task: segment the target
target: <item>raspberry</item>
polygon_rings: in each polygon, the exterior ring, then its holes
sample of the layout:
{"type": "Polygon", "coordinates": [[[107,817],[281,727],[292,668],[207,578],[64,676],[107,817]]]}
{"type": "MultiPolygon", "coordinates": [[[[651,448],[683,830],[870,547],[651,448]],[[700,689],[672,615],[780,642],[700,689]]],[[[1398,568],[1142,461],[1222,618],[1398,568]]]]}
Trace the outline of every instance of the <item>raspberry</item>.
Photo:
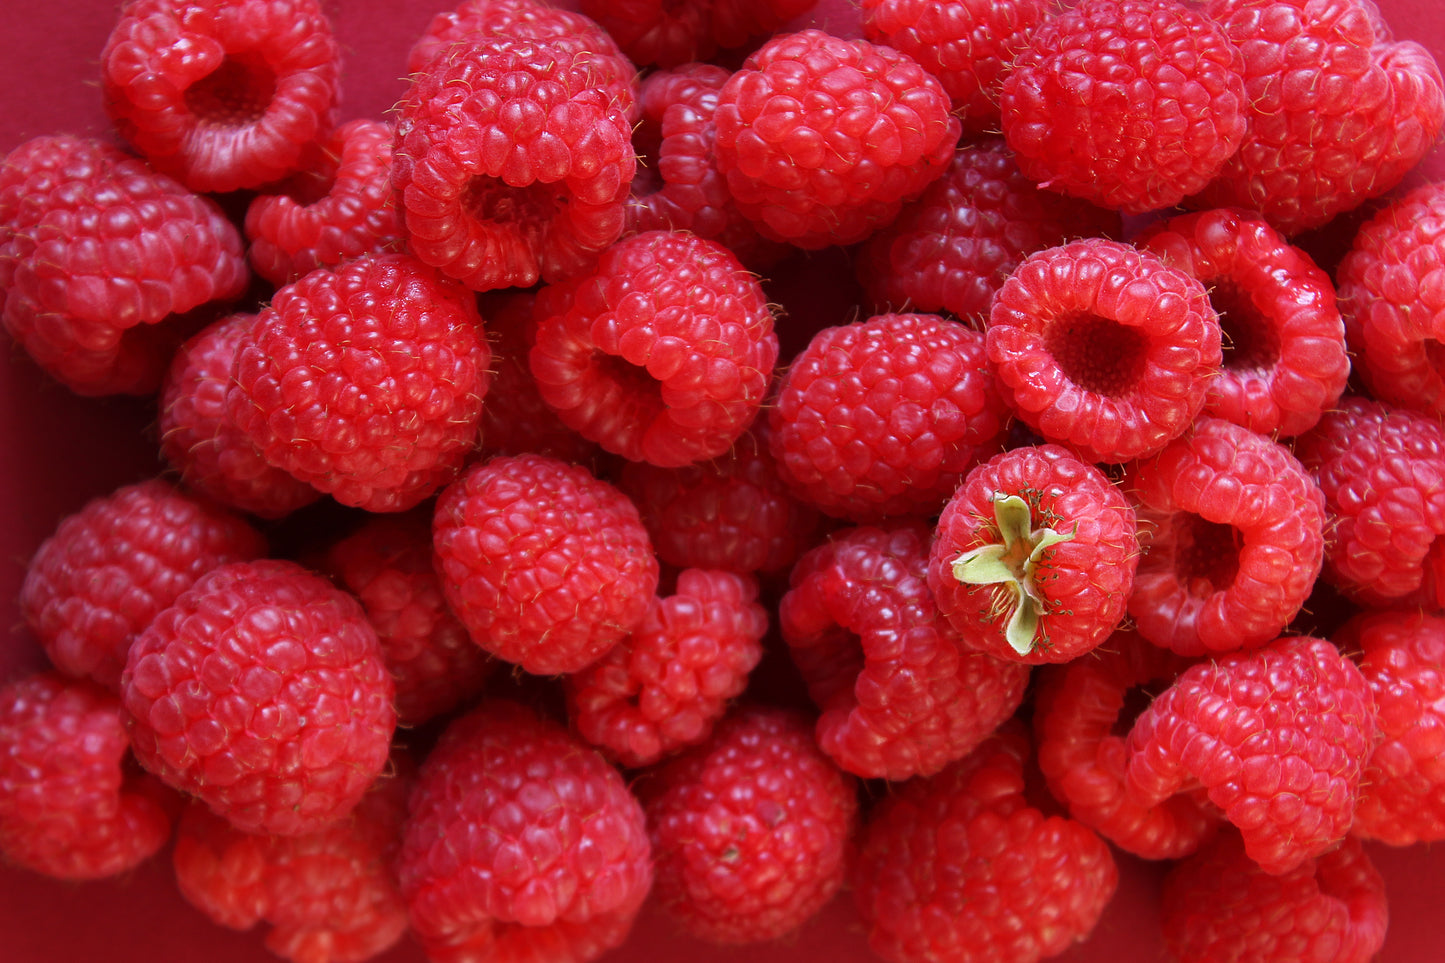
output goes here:
{"type": "Polygon", "coordinates": [[[860,836],[860,854],[849,877],[872,950],[891,963],[923,963],[946,960],[1029,963],[1060,953],[1090,933],[1117,886],[1118,871],[1108,846],[1085,826],[1060,816],[1049,816],[1025,802],[1023,777],[1028,741],[1016,730],[1008,728],[932,778],[909,780],[875,806],[860,836]]]}
{"type": "Polygon", "coordinates": [[[1204,9],[1242,53],[1248,125],[1242,144],[1214,181],[1191,201],[1201,207],[1239,206],[1256,210],[1285,235],[1320,226],[1336,215],[1392,188],[1427,154],[1445,125],[1445,94],[1440,73],[1429,51],[1412,41],[1392,42],[1374,4],[1351,0],[1323,3],[1312,0],[1209,0],[1204,9]]]}
{"type": "Polygon", "coordinates": [[[584,963],[623,941],[652,880],[652,864],[643,811],[618,772],[564,729],[514,702],[488,701],[450,724],[422,766],[410,798],[397,866],[412,925],[431,961],[495,960],[499,963],[541,959],[584,963]]]}
{"type": "Polygon", "coordinates": [[[455,476],[475,443],[489,377],[490,352],[472,294],[405,254],[366,256],[334,269],[320,268],[279,291],[238,343],[227,403],[228,414],[266,459],[345,504],[373,511],[403,511],[430,496],[455,476]]]}
{"type": "Polygon", "coordinates": [[[543,400],[556,411],[563,422],[610,452],[663,467],[676,467],[724,454],[753,420],[764,399],[779,350],[771,311],[758,280],[722,245],[684,232],[653,231],[620,241],[602,254],[594,271],[539,292],[534,309],[537,326],[528,362],[543,400]]]}
{"type": "Polygon", "coordinates": [[[850,839],[857,820],[856,781],[838,770],[813,742],[809,720],[790,710],[744,706],[721,722],[710,740],[651,773],[641,787],[657,868],[655,900],[692,937],[718,944],[750,944],[776,939],[797,929],[831,899],[843,882],[850,839]]]}
{"type": "Polygon", "coordinates": [[[959,323],[926,314],[886,314],[819,332],[788,368],[778,388],[776,403],[769,413],[771,450],[784,483],[802,500],[834,516],[865,524],[890,516],[935,514],[970,468],[1000,447],[1008,415],[986,366],[983,335],[959,323]]]}
{"type": "Polygon", "coordinates": [[[191,793],[240,830],[296,836],[314,832],[348,814],[384,767],[395,724],[394,693],[375,634],[355,600],[294,562],[262,560],[227,564],[208,572],[157,617],[132,645],[121,685],[124,704],[130,714],[133,749],[141,764],[171,786],[191,793]]]}
{"type": "Polygon", "coordinates": [[[1000,390],[1024,423],[1048,440],[1072,447],[1088,461],[1123,462],[1155,452],[1187,429],[1201,409],[1222,360],[1218,320],[1202,284],[1183,271],[1166,265],[1153,255],[1113,241],[1094,238],[1047,249],[1029,256],[1001,287],[992,307],[987,330],[988,353],[1000,390]]]}
{"type": "Polygon", "coordinates": [[[80,511],[66,517],[33,555],[18,598],[22,614],[56,668],[74,677],[88,677],[117,692],[130,645],[152,620],[206,573],[224,564],[257,558],[266,552],[265,539],[245,521],[209,503],[184,494],[167,481],[156,479],[125,486],[87,503],[80,511]]]}
{"type": "Polygon", "coordinates": [[[658,564],[646,532],[632,503],[614,487],[597,479],[586,469],[537,454],[501,457],[473,466],[443,492],[437,503],[433,532],[437,567],[448,602],[479,646],[537,675],[574,672],[597,660],[641,623],[658,585],[658,564]]]}
{"type": "Polygon", "coordinates": [[[1344,329],[1331,280],[1301,249],[1292,246],[1259,215],[1239,210],[1224,209],[1171,218],[1139,238],[1140,246],[1205,283],[1222,328],[1223,368],[1210,385],[1203,412],[1235,423],[1263,435],[1293,437],[1308,429],[1342,396],[1351,366],[1344,344],[1344,329]]]}
{"type": "Polygon", "coordinates": [[[1230,653],[1188,668],[1138,716],[1127,738],[1126,789],[1136,804],[1151,808],[1180,791],[1202,784],[1209,798],[1242,833],[1248,855],[1268,874],[1287,874],[1337,845],[1348,831],[1360,789],[1362,774],[1376,738],[1375,712],[1368,683],[1358,669],[1327,641],[1296,635],[1248,652],[1230,653]]]}
{"type": "Polygon", "coordinates": [[[1174,441],[1156,456],[1130,466],[1123,485],[1135,502],[1144,550],[1127,607],[1140,634],[1153,643],[1190,657],[1262,645],[1275,639],[1303,607],[1323,566],[1327,517],[1323,493],[1288,449],[1237,424],[1208,417],[1197,420],[1192,433],[1174,441]]]}
{"type": "Polygon", "coordinates": [[[937,524],[928,565],[928,582],[942,614],[955,627],[965,645],[998,658],[1034,664],[1069,661],[1093,649],[1112,633],[1124,615],[1139,556],[1135,514],[1124,496],[1103,473],[1055,445],[1015,447],[971,471],[945,506],[937,524]]]}
{"type": "Polygon", "coordinates": [[[249,280],[239,234],[213,202],[198,197],[142,162],[98,141],[66,136],[38,137],[13,150],[0,166],[0,301],[4,326],[43,369],[81,395],[148,394],[157,389],[173,348],[188,336],[194,320],[183,315],[239,296],[249,280]]]}
{"type": "Polygon", "coordinates": [[[747,678],[762,656],[761,640],[768,627],[767,611],[757,602],[758,590],[755,580],[727,572],[687,568],[678,574],[675,593],[652,601],[639,626],[598,661],[564,679],[571,721],[583,738],[626,767],[643,767],[707,738],[732,699],[743,693],[747,678]]]}
{"type": "Polygon", "coordinates": [[[161,848],[170,836],[170,817],[154,791],[139,777],[123,770],[128,745],[123,712],[116,696],[87,681],[67,679],[52,671],[13,681],[0,688],[0,856],[17,866],[63,879],[94,879],[121,873],[140,864],[161,848]]]}
{"type": "Polygon", "coordinates": [[[1034,29],[1001,88],[1002,130],[1024,173],[1047,188],[1132,214],[1169,207],[1205,187],[1239,146],[1247,125],[1242,58],[1218,25],[1194,7],[1177,0],[1084,0],[1034,29]]]}
{"type": "Polygon", "coordinates": [[[810,249],[857,242],[894,219],[904,201],[915,197],[945,170],[961,132],[940,83],[901,52],[860,40],[845,40],[814,29],[777,36],[763,45],[723,87],[715,117],[717,163],[739,208],[766,237],[810,249]]]}
{"type": "Polygon", "coordinates": [[[423,261],[480,291],[555,281],[586,268],[623,230],[626,200],[635,170],[628,113],[632,100],[617,93],[616,64],[594,53],[581,38],[532,41],[490,38],[477,43],[453,45],[415,77],[399,109],[392,173],[397,205],[412,251],[423,261]]]}
{"type": "Polygon", "coordinates": [[[309,144],[329,133],[338,93],[339,51],[328,19],[316,0],[128,0],[101,53],[101,83],[106,108],[121,135],[159,169],[199,192],[222,192],[263,186],[301,168],[309,144]]]}
{"type": "Polygon", "coordinates": [[[607,30],[632,60],[665,68],[714,59],[719,51],[738,48],[754,37],[768,37],[784,24],[812,8],[817,0],[623,0],[581,0],[581,9],[607,30]]]}
{"type": "Polygon", "coordinates": [[[1027,667],[971,651],[939,613],[926,582],[930,530],[920,522],[886,528],[846,528],[799,559],[778,609],[783,638],[812,698],[823,712],[816,726],[818,744],[845,770],[864,777],[896,780],[935,773],[982,742],[1021,705],[1029,675],[1027,667]]]}

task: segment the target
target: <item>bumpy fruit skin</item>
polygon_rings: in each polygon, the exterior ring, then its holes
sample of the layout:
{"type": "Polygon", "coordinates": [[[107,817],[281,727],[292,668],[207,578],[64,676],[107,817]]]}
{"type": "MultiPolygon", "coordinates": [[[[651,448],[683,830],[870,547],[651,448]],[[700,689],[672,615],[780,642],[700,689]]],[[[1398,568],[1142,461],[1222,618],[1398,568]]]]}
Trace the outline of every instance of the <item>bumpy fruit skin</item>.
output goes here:
{"type": "Polygon", "coordinates": [[[1241,832],[1248,856],[1270,874],[1288,873],[1337,845],[1349,830],[1367,761],[1377,740],[1375,710],[1369,684],[1359,670],[1327,641],[1296,635],[1248,652],[1232,653],[1187,668],[1136,720],[1127,738],[1126,790],[1139,805],[1152,806],[1185,789],[1202,784],[1210,799],[1241,832]]]}
{"type": "Polygon", "coordinates": [[[243,519],[211,503],[189,496],[164,479],[155,479],[123,487],[87,503],[81,510],[65,518],[31,558],[18,599],[22,614],[56,668],[70,676],[90,678],[117,692],[130,646],[156,616],[208,571],[228,563],[254,559],[266,553],[266,539],[243,519]]]}
{"type": "Polygon", "coordinates": [[[896,780],[934,773],[974,749],[1020,706],[1029,678],[1028,667],[972,650],[938,611],[926,581],[930,529],[920,521],[883,528],[842,529],[798,560],[778,609],[783,638],[821,715],[816,726],[817,743],[845,770],[863,777],[896,780]]]}
{"type": "Polygon", "coordinates": [[[989,739],[971,754],[933,777],[907,781],[875,806],[859,838],[859,856],[849,876],[856,904],[868,931],[869,946],[889,963],[928,963],[955,959],[969,963],[1031,963],[1059,953],[1088,936],[1117,887],[1118,870],[1107,844],[1083,825],[1061,816],[1048,816],[1025,801],[1024,790],[1028,742],[1020,731],[1011,727],[989,739]]]}
{"type": "Polygon", "coordinates": [[[776,939],[793,931],[826,904],[843,882],[858,810],[856,781],[836,768],[814,743],[808,718],[790,710],[747,706],[724,719],[707,742],[651,773],[641,787],[657,868],[655,898],[662,910],[691,936],[718,944],[750,944],[776,939]]]}
{"type": "Polygon", "coordinates": [[[895,218],[903,202],[916,196],[947,167],[961,132],[940,83],[905,55],[888,47],[835,37],[815,28],[776,36],[755,52],[722,89],[715,118],[717,163],[738,206],[765,237],[810,249],[857,242],[895,218]]]}
{"type": "Polygon", "coordinates": [[[319,268],[279,291],[238,343],[227,401],[228,415],[268,461],[347,505],[374,511],[405,511],[430,496],[454,478],[474,446],[489,382],[490,351],[472,293],[404,253],[363,257],[333,269],[319,268]]]}
{"type": "Polygon", "coordinates": [[[536,454],[499,457],[471,467],[439,496],[432,528],[436,563],[448,602],[479,646],[538,675],[574,672],[599,658],[641,623],[658,585],[659,569],[647,532],[630,500],[610,484],[600,481],[585,468],[536,454]]]}
{"type": "Polygon", "coordinates": [[[171,820],[161,796],[140,777],[124,772],[128,743],[124,712],[115,696],[88,681],[68,679],[55,672],[44,672],[0,686],[0,857],[18,866],[61,879],[84,880],[116,875],[136,866],[158,851],[170,836],[171,820]]]}
{"type": "Polygon", "coordinates": [[[618,772],[563,728],[515,702],[488,701],[451,723],[422,765],[410,799],[397,866],[413,929],[431,960],[453,963],[482,959],[502,961],[546,960],[561,963],[585,963],[624,940],[653,880],[651,853],[643,811],[618,772]]]}
{"type": "Polygon", "coordinates": [[[348,814],[385,766],[396,721],[393,688],[374,632],[357,602],[323,578],[290,561],[266,560],[233,563],[210,571],[158,616],[132,646],[121,684],[135,755],[144,767],[175,788],[194,794],[239,830],[297,836],[316,831],[348,814]]]}
{"type": "Polygon", "coordinates": [[[101,54],[101,84],[107,110],[121,135],[156,167],[199,192],[223,192],[266,185],[301,168],[309,143],[326,136],[333,122],[338,90],[340,52],[321,4],[311,0],[132,0],[124,6],[101,54]]]}

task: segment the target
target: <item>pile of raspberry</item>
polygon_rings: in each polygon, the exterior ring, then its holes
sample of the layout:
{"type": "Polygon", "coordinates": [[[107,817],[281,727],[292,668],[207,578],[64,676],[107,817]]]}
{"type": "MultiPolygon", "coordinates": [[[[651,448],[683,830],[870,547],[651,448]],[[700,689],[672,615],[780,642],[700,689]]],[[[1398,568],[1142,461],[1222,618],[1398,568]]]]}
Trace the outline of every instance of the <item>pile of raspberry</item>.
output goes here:
{"type": "Polygon", "coordinates": [[[0,683],[0,859],[29,873],[91,881],[164,860],[187,904],[293,963],[358,963],[412,940],[432,963],[625,959],[635,928],[732,948],[805,945],[828,904],[846,900],[860,946],[891,963],[1032,963],[1084,945],[1141,862],[1159,866],[1158,955],[1180,963],[1367,963],[1386,945],[1388,893],[1371,854],[1445,839],[1445,182],[1409,178],[1445,129],[1445,82],[1424,46],[1394,37],[1371,1],[957,0],[587,2],[467,0],[437,14],[397,68],[407,90],[387,116],[341,121],[342,45],[320,0],[127,0],[97,60],[108,134],[53,133],[20,144],[0,162],[0,318],[18,357],[79,396],[148,398],[161,472],[102,493],[57,523],[26,561],[18,610],[49,666],[0,683]]]}

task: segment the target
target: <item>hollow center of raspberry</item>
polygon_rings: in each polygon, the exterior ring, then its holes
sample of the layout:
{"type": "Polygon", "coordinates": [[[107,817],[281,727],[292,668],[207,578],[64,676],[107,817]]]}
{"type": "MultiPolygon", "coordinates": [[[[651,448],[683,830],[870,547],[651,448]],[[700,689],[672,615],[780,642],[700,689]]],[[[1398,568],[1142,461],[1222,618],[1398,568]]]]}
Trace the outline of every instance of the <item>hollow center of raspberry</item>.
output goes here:
{"type": "Polygon", "coordinates": [[[1280,354],[1280,342],[1276,329],[1256,306],[1248,293],[1235,284],[1227,282],[1217,282],[1210,294],[1210,300],[1219,316],[1222,335],[1224,368],[1237,372],[1268,371],[1276,367],[1280,354]]]}
{"type": "Polygon", "coordinates": [[[274,72],[258,57],[242,55],[228,55],[214,71],[186,90],[185,101],[190,112],[203,123],[217,126],[242,127],[255,123],[263,116],[275,97],[276,81],[274,72]]]}
{"type": "Polygon", "coordinates": [[[551,222],[555,216],[561,190],[560,186],[536,183],[521,187],[514,187],[497,178],[476,175],[467,183],[461,200],[463,209],[479,222],[511,226],[523,229],[536,228],[551,222]]]}
{"type": "Polygon", "coordinates": [[[1081,314],[1076,316],[1059,320],[1048,328],[1045,346],[1065,376],[1085,390],[1104,396],[1115,397],[1127,394],[1141,378],[1144,368],[1147,339],[1137,331],[1114,320],[1091,314],[1081,314]]]}
{"type": "Polygon", "coordinates": [[[1175,516],[1173,530],[1175,570],[1177,577],[1190,593],[1198,597],[1203,597],[1228,588],[1233,583],[1238,571],[1241,536],[1238,530],[1231,525],[1213,522],[1188,512],[1175,516]]]}

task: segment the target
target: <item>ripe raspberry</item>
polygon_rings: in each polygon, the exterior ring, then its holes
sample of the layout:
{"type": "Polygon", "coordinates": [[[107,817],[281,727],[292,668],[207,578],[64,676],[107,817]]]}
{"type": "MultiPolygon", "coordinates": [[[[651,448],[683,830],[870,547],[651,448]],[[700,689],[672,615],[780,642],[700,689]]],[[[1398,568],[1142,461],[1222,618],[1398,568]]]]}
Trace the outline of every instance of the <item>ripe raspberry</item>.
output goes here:
{"type": "Polygon", "coordinates": [[[422,766],[410,798],[397,866],[413,929],[431,960],[447,963],[484,959],[499,961],[550,960],[585,963],[623,941],[653,879],[644,813],[617,771],[564,729],[516,703],[500,700],[485,703],[450,724],[422,766]]]}
{"type": "Polygon", "coordinates": [[[888,47],[834,37],[815,28],[775,37],[754,53],[722,89],[715,118],[717,163],[738,206],[765,237],[810,249],[857,242],[893,220],[904,201],[915,197],[948,166],[961,131],[940,83],[905,55],[888,47]]]}
{"type": "Polygon", "coordinates": [[[1171,206],[1206,186],[1240,145],[1246,129],[1243,60],[1217,23],[1181,0],[1083,0],[1034,29],[1003,83],[1000,102],[1003,132],[1024,173],[1044,187],[1129,213],[1142,213],[1171,206]]]}
{"type": "Polygon", "coordinates": [[[1028,667],[970,650],[938,611],[926,581],[930,531],[922,522],[887,528],[854,528],[841,531],[799,559],[778,609],[783,639],[821,713],[816,729],[818,743],[844,770],[864,777],[897,780],[935,773],[975,748],[1021,705],[1029,675],[1028,667]]]}
{"type": "Polygon", "coordinates": [[[1445,122],[1445,95],[1439,70],[1427,49],[1411,41],[1393,42],[1373,3],[1347,1],[1323,3],[1312,0],[1209,0],[1204,9],[1242,53],[1248,125],[1242,144],[1214,181],[1191,201],[1201,207],[1237,206],[1257,210],[1284,235],[1322,225],[1334,216],[1394,187],[1434,144],[1445,122]]]}
{"type": "Polygon", "coordinates": [[[365,119],[350,122],[338,128],[320,150],[318,165],[295,176],[284,193],[257,195],[246,209],[245,232],[250,244],[248,259],[258,274],[275,285],[283,285],[321,266],[333,267],[350,258],[399,250],[403,242],[390,181],[394,132],[389,124],[365,119]]]}
{"type": "Polygon", "coordinates": [[[1222,960],[1325,961],[1332,963],[1368,963],[1384,944],[1388,915],[1384,882],[1360,844],[1352,840],[1282,876],[1265,873],[1246,855],[1237,833],[1220,834],[1204,851],[1174,868],[1164,880],[1162,912],[1165,943],[1177,963],[1215,963],[1222,960]]]}
{"type": "Polygon", "coordinates": [[[262,518],[281,518],[321,497],[319,490],[267,462],[228,415],[227,398],[236,352],[247,330],[257,321],[254,314],[234,314],[207,326],[182,344],[173,357],[160,393],[161,453],[189,489],[262,518]]]}
{"type": "Polygon", "coordinates": [[[1193,432],[1174,441],[1157,455],[1130,466],[1123,484],[1135,503],[1144,553],[1127,606],[1140,634],[1153,643],[1190,657],[1258,646],[1274,640],[1292,620],[1308,598],[1324,562],[1326,514],[1324,496],[1304,467],[1284,446],[1230,422],[1208,417],[1197,420],[1193,432]]]}
{"type": "Polygon", "coordinates": [[[629,98],[618,93],[615,63],[590,49],[583,38],[532,41],[489,38],[474,44],[455,44],[417,75],[399,108],[392,174],[397,204],[412,251],[423,261],[479,291],[557,281],[585,268],[623,231],[626,199],[636,166],[630,139],[629,98]]]}
{"type": "Polygon", "coordinates": [[[761,641],[768,625],[767,610],[757,603],[758,587],[753,579],[722,571],[686,569],[678,574],[675,593],[663,598],[654,598],[639,626],[598,661],[564,679],[571,721],[583,738],[626,767],[645,767],[680,749],[706,739],[732,699],[742,694],[749,674],[763,655],[761,641]]]}
{"type": "Polygon", "coordinates": [[[888,314],[820,331],[787,369],[778,388],[776,403],[769,413],[770,447],[783,482],[802,500],[834,516],[865,524],[890,516],[934,514],[978,460],[1000,448],[1008,413],[985,363],[984,335],[959,323],[927,314],[888,314]]]}
{"type": "Polygon", "coordinates": [[[13,681],[0,688],[0,856],[17,866],[63,879],[93,879],[125,872],[152,856],[170,837],[170,817],[153,787],[145,786],[146,777],[126,773],[124,766],[128,743],[123,712],[116,696],[91,683],[48,672],[13,681]]]}
{"type": "Polygon", "coordinates": [[[1108,477],[1055,444],[1013,448],[971,471],[945,506],[937,524],[928,565],[928,583],[942,612],[967,646],[1002,659],[1033,664],[1069,661],[1093,649],[1113,632],[1122,618],[1138,564],[1139,547],[1134,510],[1108,477]]]}
{"type": "Polygon", "coordinates": [[[167,481],[156,479],[126,486],[87,503],[81,510],[65,518],[31,558],[19,595],[21,614],[57,669],[70,676],[91,678],[116,692],[131,644],[150,622],[202,576],[220,565],[257,558],[266,552],[265,539],[245,521],[216,506],[184,494],[167,481]]]}
{"type": "Polygon", "coordinates": [[[157,617],[132,645],[122,681],[123,702],[130,714],[133,749],[140,763],[171,786],[193,794],[240,830],[285,835],[312,833],[348,814],[384,767],[395,724],[394,693],[375,635],[356,601],[320,577],[289,561],[262,560],[229,564],[208,572],[157,617]]]}
{"type": "Polygon", "coordinates": [[[1268,874],[1288,873],[1337,845],[1349,829],[1367,760],[1376,740],[1375,713],[1368,683],[1357,668],[1328,642],[1306,636],[1284,637],[1263,648],[1225,655],[1187,668],[1137,719],[1127,738],[1126,788],[1136,804],[1151,808],[1180,791],[1202,784],[1210,799],[1243,834],[1246,851],[1268,874]]]}
{"type": "Polygon", "coordinates": [[[267,460],[345,504],[373,511],[403,511],[430,496],[454,477],[475,444],[489,377],[490,352],[472,294],[405,254],[366,256],[334,269],[320,268],[280,290],[239,342],[227,402],[229,416],[267,460]]]}
{"type": "Polygon", "coordinates": [[[567,282],[542,289],[535,304],[536,332],[528,361],[542,398],[566,424],[610,452],[663,467],[676,467],[725,454],[757,414],[769,385],[778,352],[772,314],[758,280],[722,245],[684,232],[652,231],[620,241],[602,254],[594,270],[567,282]]]}
{"type": "Polygon", "coordinates": [[[721,50],[737,49],[753,38],[769,37],[783,25],[814,7],[816,0],[623,0],[581,0],[581,9],[606,29],[632,60],[640,64],[669,68],[695,61],[713,60],[721,50]]]}
{"type": "Polygon", "coordinates": [[[639,625],[658,586],[658,563],[635,507],[624,495],[583,468],[534,454],[500,457],[472,466],[440,495],[433,526],[437,569],[449,604],[482,648],[537,675],[575,672],[598,659],[639,625]]]}
{"type": "Polygon", "coordinates": [[[1301,249],[1292,246],[1259,215],[1231,208],[1171,218],[1146,233],[1137,243],[1171,265],[1182,269],[1206,284],[1222,328],[1223,368],[1210,385],[1203,412],[1235,423],[1265,436],[1292,437],[1310,428],[1342,395],[1350,369],[1342,322],[1331,280],[1301,249]]]}
{"type": "Polygon", "coordinates": [[[239,233],[212,202],[198,197],[142,162],[98,141],[66,136],[34,138],[12,151],[0,166],[0,322],[43,369],[81,395],[148,394],[156,390],[174,347],[192,333],[190,311],[202,316],[209,303],[234,299],[245,289],[248,277],[239,233]]]}
{"type": "Polygon", "coordinates": [[[198,192],[223,192],[266,185],[300,168],[310,143],[326,136],[333,121],[338,91],[339,51],[328,19],[317,0],[128,0],[101,53],[101,79],[105,106],[121,135],[156,167],[198,192]]]}
{"type": "Polygon", "coordinates": [[[744,706],[722,721],[708,741],[654,771],[640,787],[656,860],[656,901],[689,936],[717,944],[750,944],[776,939],[794,931],[830,900],[843,881],[857,817],[856,780],[838,770],[814,743],[808,718],[789,710],[744,706]]]}
{"type": "Polygon", "coordinates": [[[1117,886],[1118,872],[1108,846],[1085,826],[1060,816],[1047,816],[1024,800],[1027,740],[1010,727],[937,775],[906,782],[876,806],[860,836],[860,855],[850,875],[856,905],[869,931],[869,947],[891,963],[967,960],[976,963],[1032,963],[1061,952],[1090,933],[1117,886]]]}
{"type": "Polygon", "coordinates": [[[987,330],[988,355],[1000,389],[1021,420],[1047,440],[1072,447],[1089,461],[1123,462],[1155,452],[1188,428],[1205,403],[1209,385],[1222,364],[1218,319],[1202,284],[1180,269],[1167,266],[1155,256],[1112,241],[1093,238],[1047,249],[1027,258],[1001,288],[992,307],[987,330]]]}
{"type": "Polygon", "coordinates": [[[1044,190],[1024,176],[1002,139],[988,138],[960,147],[943,176],[928,187],[920,197],[906,205],[892,224],[876,232],[855,251],[854,263],[868,297],[878,311],[908,305],[910,310],[950,314],[959,318],[987,317],[996,292],[1027,255],[1077,236],[1120,234],[1119,216],[1077,199],[1044,190]]]}

